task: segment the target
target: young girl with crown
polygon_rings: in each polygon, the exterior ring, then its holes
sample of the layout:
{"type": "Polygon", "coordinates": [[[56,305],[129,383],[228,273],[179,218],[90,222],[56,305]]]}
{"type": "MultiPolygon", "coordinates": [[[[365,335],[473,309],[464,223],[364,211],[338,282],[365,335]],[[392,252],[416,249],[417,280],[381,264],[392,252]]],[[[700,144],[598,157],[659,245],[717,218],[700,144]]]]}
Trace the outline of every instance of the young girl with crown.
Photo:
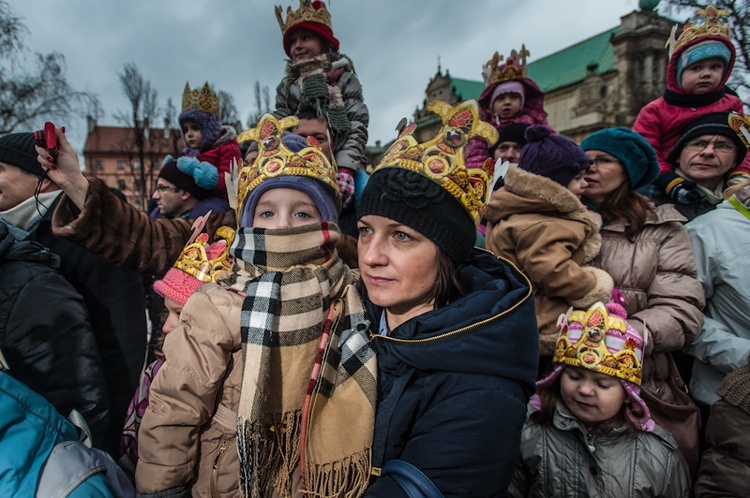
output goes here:
{"type": "Polygon", "coordinates": [[[648,408],[640,396],[640,387],[644,342],[640,335],[626,322],[626,310],[618,304],[598,302],[586,310],[571,310],[559,318],[560,333],[553,360],[556,367],[549,376],[537,382],[537,394],[530,400],[530,413],[522,433],[520,458],[508,495],[512,497],[585,496],[671,497],[680,498],[690,496],[690,479],[687,465],[670,433],[652,422],[648,408]]]}
{"type": "Polygon", "coordinates": [[[139,460],[136,469],[136,486],[141,493],[179,492],[192,485],[192,496],[243,496],[256,498],[270,496],[356,496],[367,487],[376,395],[375,358],[366,333],[369,325],[356,285],[359,277],[342,262],[335,248],[341,233],[336,224],[340,203],[334,170],[315,140],[282,133],[297,124],[296,116],[278,120],[266,114],[251,137],[260,145],[257,161],[241,169],[236,180],[238,228],[229,249],[234,265],[192,294],[182,310],[179,323],[164,339],[165,362],[152,384],[150,402],[139,430],[139,460]],[[230,440],[211,445],[212,453],[199,452],[199,428],[211,421],[223,427],[222,434],[236,434],[236,445],[230,440]],[[345,427],[347,438],[330,438],[345,427]]]}
{"type": "Polygon", "coordinates": [[[184,156],[177,159],[177,166],[180,171],[193,177],[200,188],[213,190],[213,194],[227,200],[227,191],[224,174],[229,173],[232,160],[242,163],[242,155],[238,144],[236,131],[230,126],[222,126],[220,118],[220,100],[206,82],[202,88],[191,90],[187,82],[183,93],[182,110],[178,118],[184,144],[184,156]]]}
{"type": "Polygon", "coordinates": [[[335,165],[338,169],[337,177],[342,200],[342,206],[345,211],[354,198],[355,190],[354,177],[358,169],[365,167],[367,162],[364,152],[368,138],[369,112],[363,100],[362,89],[350,58],[339,52],[339,41],[333,34],[330,15],[323,1],[300,0],[300,9],[287,8],[286,21],[282,17],[282,7],[276,6],[275,13],[283,34],[283,48],[289,58],[286,68],[287,75],[277,87],[275,117],[280,118],[311,110],[328,125],[331,135],[335,165]]]}
{"type": "MultiPolygon", "coordinates": [[[[504,64],[500,64],[503,58],[497,51],[483,68],[483,76],[486,86],[479,99],[482,120],[492,124],[498,131],[512,123],[522,123],[530,125],[542,125],[550,127],[547,121],[547,114],[544,110],[544,93],[534,81],[527,77],[526,57],[530,54],[523,45],[520,52],[513,50],[504,64]]],[[[480,167],[481,163],[489,156],[487,143],[476,139],[469,144],[466,155],[469,168],[480,167]]]]}

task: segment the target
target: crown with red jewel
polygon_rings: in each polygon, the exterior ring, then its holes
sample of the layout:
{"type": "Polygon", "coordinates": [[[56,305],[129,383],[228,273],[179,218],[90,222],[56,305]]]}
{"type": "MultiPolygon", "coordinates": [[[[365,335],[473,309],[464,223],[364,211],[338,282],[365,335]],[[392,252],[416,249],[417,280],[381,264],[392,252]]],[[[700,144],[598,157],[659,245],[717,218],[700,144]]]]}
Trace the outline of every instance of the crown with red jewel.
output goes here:
{"type": "Polygon", "coordinates": [[[476,100],[468,100],[454,106],[442,101],[434,101],[428,104],[426,109],[438,115],[442,121],[442,127],[436,136],[427,141],[420,143],[413,134],[417,127],[414,123],[402,129],[397,139],[388,149],[375,170],[388,167],[401,167],[418,173],[439,184],[461,203],[477,225],[480,220],[490,193],[489,184],[494,172],[494,161],[488,158],[480,168],[467,169],[464,160],[464,150],[469,140],[476,137],[484,138],[489,144],[494,144],[498,138],[498,131],[491,125],[480,120],[478,106],[476,100]]]}
{"type": "MultiPolygon", "coordinates": [[[[639,333],[628,324],[624,317],[614,315],[603,303],[597,302],[587,310],[572,310],[566,315],[562,315],[559,323],[561,330],[552,362],[588,369],[640,385],[644,342],[639,333]]],[[[621,309],[620,305],[614,305],[621,309]]]]}
{"type": "Polygon", "coordinates": [[[531,55],[523,44],[519,53],[514,48],[503,65],[499,64],[505,59],[496,51],[492,58],[484,65],[482,73],[486,86],[493,84],[522,79],[527,76],[527,70],[526,57],[531,55]]]}
{"type": "Polygon", "coordinates": [[[670,56],[682,46],[699,38],[708,37],[708,36],[726,38],[731,44],[731,31],[729,26],[721,23],[719,18],[729,16],[730,12],[724,9],[720,9],[712,5],[709,5],[704,8],[697,10],[696,15],[705,17],[702,25],[695,25],[689,22],[685,24],[679,38],[675,39],[674,35],[676,30],[676,26],[673,30],[666,44],[669,49],[670,56]]]}
{"type": "Polygon", "coordinates": [[[297,24],[305,22],[310,22],[324,25],[331,29],[332,27],[330,14],[323,2],[314,2],[311,0],[300,0],[300,7],[296,10],[292,10],[291,6],[287,7],[286,20],[282,19],[283,8],[280,6],[275,6],[275,13],[282,32],[286,32],[291,27],[297,24]]]}
{"type": "Polygon", "coordinates": [[[306,137],[307,146],[298,152],[293,152],[282,142],[282,136],[285,131],[298,125],[299,119],[295,116],[284,117],[280,120],[270,114],[265,114],[261,118],[256,127],[242,132],[238,137],[242,137],[242,141],[251,140],[258,143],[258,156],[252,165],[243,167],[239,172],[236,180],[237,206],[236,212],[241,213],[246,199],[250,192],[263,182],[271,178],[282,176],[304,176],[316,179],[331,187],[334,191],[338,193],[338,184],[336,174],[336,168],[332,165],[323,152],[319,143],[315,138],[310,136],[306,137]]]}
{"type": "Polygon", "coordinates": [[[204,283],[213,283],[218,273],[231,267],[228,259],[229,255],[229,247],[234,237],[235,231],[231,227],[223,226],[216,231],[214,243],[208,245],[208,234],[204,232],[192,237],[182,251],[173,266],[178,269],[194,277],[204,283]]]}
{"type": "Polygon", "coordinates": [[[750,120],[746,117],[731,111],[728,117],[728,124],[737,134],[746,147],[750,148],[750,120]]]}
{"type": "Polygon", "coordinates": [[[202,88],[191,90],[189,83],[186,83],[183,94],[182,103],[182,111],[198,110],[219,117],[220,103],[219,97],[211,89],[207,81],[202,88]]]}

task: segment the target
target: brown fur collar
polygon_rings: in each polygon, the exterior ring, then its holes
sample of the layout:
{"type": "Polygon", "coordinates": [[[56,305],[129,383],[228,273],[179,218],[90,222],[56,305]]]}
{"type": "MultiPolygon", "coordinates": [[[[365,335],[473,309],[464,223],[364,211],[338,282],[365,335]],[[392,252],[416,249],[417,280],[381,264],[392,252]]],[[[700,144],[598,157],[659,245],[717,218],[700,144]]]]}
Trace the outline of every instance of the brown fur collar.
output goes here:
{"type": "Polygon", "coordinates": [[[505,176],[505,184],[503,188],[516,195],[527,198],[537,198],[545,201],[556,207],[560,213],[564,214],[568,218],[585,224],[590,227],[592,234],[584,243],[585,262],[590,261],[598,255],[601,245],[601,238],[600,231],[602,222],[599,214],[590,210],[570,191],[556,182],[545,177],[528,172],[519,168],[515,165],[511,165],[505,176]]]}

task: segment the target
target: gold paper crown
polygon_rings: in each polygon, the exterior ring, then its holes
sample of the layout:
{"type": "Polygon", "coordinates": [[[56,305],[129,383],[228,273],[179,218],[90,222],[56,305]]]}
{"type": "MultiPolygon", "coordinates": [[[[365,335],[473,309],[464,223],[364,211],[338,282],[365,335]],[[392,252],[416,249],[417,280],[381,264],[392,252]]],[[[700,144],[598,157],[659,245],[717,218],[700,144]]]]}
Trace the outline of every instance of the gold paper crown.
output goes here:
{"type": "Polygon", "coordinates": [[[735,131],[746,147],[750,148],[750,120],[746,117],[733,112],[731,112],[728,117],[728,125],[735,131]]]}
{"type": "Polygon", "coordinates": [[[454,106],[442,101],[434,101],[428,104],[426,109],[440,116],[443,126],[434,138],[420,144],[413,135],[416,127],[414,123],[403,129],[398,138],[387,151],[375,170],[388,167],[401,167],[418,173],[438,183],[462,204],[477,225],[480,221],[490,190],[489,183],[493,176],[494,162],[488,158],[481,168],[466,169],[464,158],[464,150],[469,140],[475,137],[483,138],[492,145],[498,140],[498,132],[493,126],[480,120],[478,106],[476,100],[468,100],[454,106]]]}
{"type": "MultiPolygon", "coordinates": [[[[218,273],[231,267],[228,260],[229,248],[236,230],[226,226],[222,226],[216,232],[216,241],[212,244],[223,244],[224,248],[218,256],[209,259],[206,249],[210,246],[207,244],[208,234],[204,232],[197,236],[193,235],[172,267],[182,271],[205,283],[213,282],[218,273]]],[[[197,225],[201,220],[196,220],[197,225]]],[[[196,230],[196,224],[193,229],[196,230]]]]}
{"type": "Polygon", "coordinates": [[[182,103],[182,111],[196,110],[211,114],[217,117],[220,117],[220,102],[219,98],[211,89],[207,81],[200,90],[196,89],[191,91],[189,83],[186,83],[183,94],[182,103]]]}
{"type": "Polygon", "coordinates": [[[672,54],[685,44],[699,38],[709,36],[726,38],[731,44],[731,31],[729,26],[721,24],[720,18],[729,16],[729,10],[719,9],[712,5],[709,5],[704,8],[696,11],[696,15],[705,17],[704,23],[700,26],[694,25],[690,22],[686,23],[679,37],[675,41],[674,36],[676,29],[673,29],[671,35],[666,44],[669,49],[670,59],[672,54]]]}
{"type": "Polygon", "coordinates": [[[284,131],[297,125],[300,120],[295,116],[289,116],[279,120],[271,114],[264,114],[255,128],[244,131],[240,135],[245,140],[253,140],[258,143],[259,151],[258,156],[252,165],[244,167],[240,170],[237,179],[237,213],[241,215],[244,203],[249,193],[264,181],[278,176],[304,176],[316,179],[331,187],[334,191],[338,193],[338,184],[336,176],[336,169],[331,164],[323,152],[319,143],[314,137],[306,137],[308,146],[296,153],[287,148],[281,139],[284,131]]]}
{"type": "Polygon", "coordinates": [[[282,18],[283,7],[279,6],[275,6],[275,13],[283,34],[291,27],[302,22],[309,22],[322,24],[332,29],[331,17],[324,3],[320,2],[321,7],[317,9],[313,6],[311,0],[300,0],[300,5],[299,9],[293,11],[291,6],[287,7],[287,13],[286,22],[282,18]]]}
{"type": "Polygon", "coordinates": [[[514,48],[504,64],[500,65],[503,60],[503,56],[496,52],[490,60],[484,65],[482,72],[486,87],[493,84],[516,80],[526,77],[527,73],[526,57],[531,55],[523,44],[519,53],[514,48]]]}
{"type": "Polygon", "coordinates": [[[625,319],[610,314],[604,304],[598,302],[585,311],[573,310],[560,324],[562,328],[553,358],[553,362],[584,368],[615,377],[640,385],[641,381],[641,362],[643,347],[643,341],[636,331],[629,327],[625,319]]]}

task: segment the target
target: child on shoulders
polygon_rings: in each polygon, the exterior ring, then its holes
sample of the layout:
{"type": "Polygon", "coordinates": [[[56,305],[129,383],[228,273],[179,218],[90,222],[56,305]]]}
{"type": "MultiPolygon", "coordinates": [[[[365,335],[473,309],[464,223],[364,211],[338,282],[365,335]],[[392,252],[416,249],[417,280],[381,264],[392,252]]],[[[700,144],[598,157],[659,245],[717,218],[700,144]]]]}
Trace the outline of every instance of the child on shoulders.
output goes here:
{"type": "Polygon", "coordinates": [[[339,53],[339,42],[332,32],[330,15],[323,1],[300,0],[300,8],[294,11],[288,6],[286,20],[282,20],[282,9],[279,5],[274,9],[283,34],[283,47],[289,58],[286,69],[287,75],[277,87],[275,116],[279,118],[299,114],[307,110],[314,110],[320,119],[328,123],[335,148],[333,152],[343,209],[349,207],[355,195],[355,175],[358,169],[365,167],[367,162],[364,152],[368,138],[369,112],[363,100],[361,85],[354,70],[352,61],[346,55],[339,53]]]}
{"type": "MultiPolygon", "coordinates": [[[[689,203],[700,195],[674,171],[675,167],[669,161],[668,156],[687,124],[698,118],[711,113],[734,111],[743,115],[743,102],[726,84],[731,75],[735,63],[736,51],[730,36],[730,29],[719,21],[719,17],[729,15],[728,11],[709,6],[697,12],[706,17],[703,25],[686,24],[678,39],[670,41],[670,57],[666,73],[667,85],[664,95],[646,105],[639,113],[632,129],[645,138],[655,148],[661,169],[661,175],[653,184],[676,202],[689,203]]],[[[730,173],[730,186],[732,175],[750,175],[750,160],[746,159],[730,173]]]]}

